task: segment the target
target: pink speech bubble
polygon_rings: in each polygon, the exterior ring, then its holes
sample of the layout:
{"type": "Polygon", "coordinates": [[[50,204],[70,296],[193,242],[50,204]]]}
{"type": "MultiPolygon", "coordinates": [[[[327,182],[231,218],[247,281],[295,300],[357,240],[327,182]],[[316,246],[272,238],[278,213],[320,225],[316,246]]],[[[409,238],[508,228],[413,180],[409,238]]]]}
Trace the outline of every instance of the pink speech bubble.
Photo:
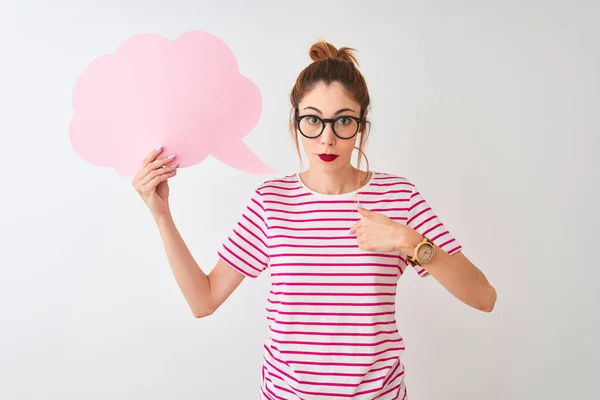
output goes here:
{"type": "Polygon", "coordinates": [[[198,164],[210,155],[233,167],[250,173],[265,174],[274,172],[249,149],[242,140],[257,124],[262,109],[262,97],[257,85],[239,73],[238,64],[232,52],[219,38],[201,31],[191,31],[173,41],[154,34],[141,34],[133,36],[120,45],[114,54],[100,56],[87,66],[77,80],[72,95],[74,113],[69,132],[71,144],[78,155],[92,164],[113,168],[122,176],[133,176],[146,155],[161,144],[164,148],[162,155],[177,154],[176,160],[180,168],[198,164]]]}

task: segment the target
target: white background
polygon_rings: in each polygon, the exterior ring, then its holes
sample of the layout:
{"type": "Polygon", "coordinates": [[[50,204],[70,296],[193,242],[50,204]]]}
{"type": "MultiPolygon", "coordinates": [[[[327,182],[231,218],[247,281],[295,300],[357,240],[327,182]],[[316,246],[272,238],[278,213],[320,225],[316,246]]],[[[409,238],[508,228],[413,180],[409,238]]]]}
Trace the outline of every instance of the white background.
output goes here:
{"type": "Polygon", "coordinates": [[[194,319],[173,279],[155,224],[130,182],[110,169],[90,165],[75,154],[68,139],[72,89],[79,74],[97,56],[113,52],[122,41],[137,33],[157,33],[173,39],[190,30],[203,30],[219,36],[237,55],[241,72],[259,85],[265,102],[259,124],[244,140],[270,166],[281,172],[272,176],[248,175],[212,159],[184,170],[172,181],[172,206],[178,228],[203,269],[208,273],[216,261],[216,250],[233,227],[252,190],[264,180],[295,172],[300,168],[287,128],[289,93],[298,73],[309,63],[308,47],[321,36],[335,45],[355,47],[373,99],[371,142],[367,152],[374,170],[407,176],[414,182],[498,291],[495,311],[489,315],[469,308],[448,294],[433,278],[421,279],[412,271],[400,279],[397,317],[407,348],[404,359],[409,400],[589,399],[594,397],[600,359],[598,238],[600,183],[600,3],[589,1],[356,1],[332,2],[294,1],[27,1],[1,2],[0,19],[0,134],[2,138],[2,164],[0,254],[0,399],[246,399],[257,398],[263,341],[267,332],[264,311],[269,282],[268,273],[254,281],[246,280],[216,314],[207,319],[194,319]]]}

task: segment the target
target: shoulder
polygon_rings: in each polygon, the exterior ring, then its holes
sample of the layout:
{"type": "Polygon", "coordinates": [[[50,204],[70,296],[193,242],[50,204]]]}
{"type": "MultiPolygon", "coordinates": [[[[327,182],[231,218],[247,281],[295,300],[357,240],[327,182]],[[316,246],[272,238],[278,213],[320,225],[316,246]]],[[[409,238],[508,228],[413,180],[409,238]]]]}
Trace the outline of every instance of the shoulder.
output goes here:
{"type": "Polygon", "coordinates": [[[381,172],[374,172],[373,176],[367,188],[362,190],[362,193],[379,199],[386,202],[399,202],[403,204],[410,203],[415,196],[416,189],[413,181],[404,175],[381,172]]]}
{"type": "Polygon", "coordinates": [[[265,180],[256,187],[256,193],[261,195],[267,192],[272,192],[284,190],[290,190],[298,188],[299,183],[296,173],[290,174],[265,180]]]}
{"type": "Polygon", "coordinates": [[[395,186],[404,188],[411,189],[415,186],[413,182],[408,178],[404,175],[393,174],[384,172],[380,172],[374,171],[373,173],[372,186],[395,186]]]}

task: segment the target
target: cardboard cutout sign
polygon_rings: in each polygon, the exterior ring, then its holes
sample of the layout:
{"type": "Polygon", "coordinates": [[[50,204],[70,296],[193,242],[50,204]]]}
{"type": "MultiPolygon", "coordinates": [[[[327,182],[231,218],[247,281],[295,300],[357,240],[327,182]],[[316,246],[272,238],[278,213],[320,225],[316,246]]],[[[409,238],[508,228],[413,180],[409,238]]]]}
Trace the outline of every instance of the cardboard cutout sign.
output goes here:
{"type": "Polygon", "coordinates": [[[132,177],[147,153],[160,146],[164,147],[163,155],[176,154],[180,168],[200,163],[210,154],[230,166],[249,173],[266,174],[275,172],[260,160],[241,140],[257,125],[262,109],[262,97],[259,89],[252,81],[240,74],[237,61],[230,49],[217,37],[201,31],[191,31],[173,41],[154,34],[141,34],[133,36],[120,45],[115,53],[101,56],[88,65],[79,77],[73,90],[72,102],[74,111],[69,134],[74,151],[85,160],[96,165],[114,168],[121,176],[132,177]]]}

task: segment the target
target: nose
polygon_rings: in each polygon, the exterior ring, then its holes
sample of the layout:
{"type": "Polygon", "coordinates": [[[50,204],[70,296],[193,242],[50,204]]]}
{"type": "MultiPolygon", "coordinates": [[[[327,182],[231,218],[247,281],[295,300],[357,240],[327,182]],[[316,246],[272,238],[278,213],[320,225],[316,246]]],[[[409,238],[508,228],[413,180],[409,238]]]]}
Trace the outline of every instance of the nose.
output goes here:
{"type": "Polygon", "coordinates": [[[335,135],[333,131],[333,129],[330,123],[326,123],[325,126],[324,130],[320,136],[321,142],[324,145],[333,145],[335,141],[335,135]]]}

